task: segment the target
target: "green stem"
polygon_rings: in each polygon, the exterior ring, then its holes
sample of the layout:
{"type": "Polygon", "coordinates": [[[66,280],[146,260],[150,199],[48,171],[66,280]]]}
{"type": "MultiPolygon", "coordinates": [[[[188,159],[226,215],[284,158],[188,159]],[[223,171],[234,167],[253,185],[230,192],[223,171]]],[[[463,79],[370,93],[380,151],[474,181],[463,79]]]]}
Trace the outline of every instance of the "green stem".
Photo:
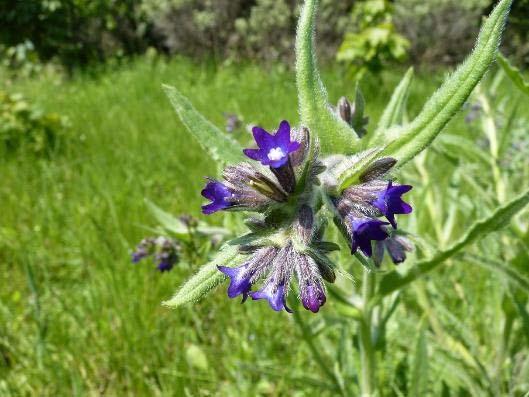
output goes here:
{"type": "Polygon", "coordinates": [[[298,311],[294,311],[293,316],[295,321],[299,327],[303,338],[310,350],[314,359],[318,364],[322,370],[332,382],[335,388],[340,391],[341,395],[345,395],[342,385],[336,376],[330,368],[326,363],[320,352],[311,333],[309,328],[301,316],[298,311]]]}
{"type": "Polygon", "coordinates": [[[376,369],[376,360],[372,337],[372,327],[373,313],[372,308],[369,303],[374,293],[375,285],[375,274],[367,269],[364,269],[362,288],[363,311],[363,315],[362,319],[359,323],[359,336],[361,367],[361,382],[360,384],[362,397],[371,397],[375,395],[376,391],[376,379],[375,375],[376,369]]]}

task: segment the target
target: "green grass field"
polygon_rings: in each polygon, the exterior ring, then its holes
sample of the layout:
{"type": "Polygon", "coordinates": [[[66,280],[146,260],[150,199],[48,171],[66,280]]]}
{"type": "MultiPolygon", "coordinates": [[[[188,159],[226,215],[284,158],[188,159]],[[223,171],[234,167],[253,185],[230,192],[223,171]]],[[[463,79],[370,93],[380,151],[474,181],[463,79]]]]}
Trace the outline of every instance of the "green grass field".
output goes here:
{"type": "MultiPolygon", "coordinates": [[[[298,122],[294,74],[274,68],[264,70],[255,66],[215,68],[182,60],[152,62],[139,60],[121,68],[92,75],[82,73],[63,83],[47,77],[12,82],[9,91],[21,92],[47,110],[67,115],[72,125],[61,151],[50,158],[35,158],[21,152],[0,160],[0,396],[157,396],[290,396],[337,395],[322,369],[313,358],[292,315],[274,313],[262,301],[241,305],[227,298],[223,286],[196,305],[173,311],[160,306],[195,269],[198,264],[185,264],[160,275],[148,263],[130,264],[130,249],[157,224],[144,203],[145,197],[173,214],[189,213],[199,217],[204,176],[217,173],[214,165],[185,131],[161,89],[162,82],[178,87],[215,125],[224,126],[223,112],[242,114],[245,123],[273,127],[282,119],[298,122]]],[[[519,295],[520,308],[505,309],[507,293],[519,294],[506,276],[461,260],[450,262],[401,295],[402,304],[388,324],[386,345],[380,354],[380,377],[385,395],[408,395],[420,368],[416,364],[424,342],[428,364],[427,395],[508,395],[522,395],[529,390],[528,323],[526,294],[519,295]],[[513,329],[505,340],[505,326],[513,329]]],[[[494,196],[488,168],[454,152],[455,159],[436,149],[426,158],[405,168],[402,177],[416,185],[410,197],[416,210],[405,225],[414,233],[420,233],[426,247],[443,247],[489,208],[471,193],[472,181],[494,196]],[[463,170],[459,182],[454,182],[455,169],[463,170]]],[[[343,320],[347,315],[330,296],[321,316],[297,308],[302,318],[309,323],[331,372],[351,374],[342,378],[347,390],[354,393],[358,368],[355,335],[343,320]]],[[[510,263],[517,257],[527,276],[527,215],[519,219],[521,235],[514,245],[501,244],[513,231],[492,235],[467,251],[510,263]]],[[[362,85],[373,127],[402,72],[385,73],[382,84],[371,79],[362,85]]],[[[418,112],[426,96],[438,86],[443,76],[436,74],[417,77],[409,99],[409,114],[418,112]]],[[[324,74],[333,102],[344,94],[352,98],[355,86],[337,68],[324,74]]],[[[508,198],[529,185],[526,160],[521,170],[505,174],[508,198]]],[[[464,113],[447,127],[448,132],[477,141],[480,134],[463,122],[464,113]]],[[[528,116],[526,99],[522,99],[518,117],[528,116]]],[[[213,215],[209,221],[220,224],[223,216],[213,215]]],[[[512,89],[508,83],[502,82],[502,93],[512,89]]],[[[238,138],[246,142],[250,137],[241,132],[238,138]]]]}

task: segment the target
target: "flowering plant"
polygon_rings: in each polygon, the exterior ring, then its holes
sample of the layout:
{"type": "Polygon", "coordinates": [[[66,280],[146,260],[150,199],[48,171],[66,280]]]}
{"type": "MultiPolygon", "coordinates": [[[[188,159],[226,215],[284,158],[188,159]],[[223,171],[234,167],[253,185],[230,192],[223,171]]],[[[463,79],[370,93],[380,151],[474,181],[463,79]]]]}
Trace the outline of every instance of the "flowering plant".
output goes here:
{"type": "MultiPolygon", "coordinates": [[[[363,268],[362,292],[360,296],[341,296],[337,290],[332,292],[350,307],[350,312],[359,325],[359,345],[362,364],[360,382],[363,395],[372,395],[376,390],[375,373],[376,363],[375,346],[376,336],[386,324],[374,320],[373,312],[382,310],[383,301],[423,275],[430,272],[471,243],[502,226],[529,202],[529,190],[509,202],[503,202],[487,216],[476,221],[452,244],[402,268],[380,271],[385,250],[394,263],[402,263],[411,247],[395,216],[412,213],[412,207],[403,196],[412,189],[411,185],[396,183],[405,176],[400,172],[403,166],[430,145],[465,102],[495,58],[511,0],[501,0],[484,23],[473,52],[426,103],[420,113],[407,124],[404,119],[407,96],[414,72],[409,70],[397,87],[375,129],[368,132],[363,114],[363,100],[359,91],[353,104],[342,98],[336,108],[330,106],[316,63],[314,47],[314,29],[318,0],[306,0],[299,19],[296,41],[296,74],[301,124],[293,129],[287,121],[281,121],[276,131],[269,132],[259,127],[252,129],[256,147],[244,148],[230,136],[222,132],[195,110],[188,100],[173,87],[163,86],[184,125],[222,169],[222,179],[209,179],[201,193],[208,201],[201,210],[208,215],[222,211],[244,211],[252,214],[245,221],[248,233],[225,243],[216,255],[179,289],[173,298],[164,303],[174,308],[201,298],[213,288],[229,278],[227,293],[230,298],[241,296],[243,301],[265,299],[274,311],[294,311],[294,318],[306,329],[295,307],[287,299],[289,289],[296,289],[303,308],[317,313],[327,301],[327,290],[336,278],[336,273],[345,273],[344,264],[331,260],[332,252],[341,249],[335,242],[324,239],[332,234],[334,224],[347,243],[349,252],[363,268]]],[[[343,389],[334,373],[321,365],[339,389],[343,389]]]]}

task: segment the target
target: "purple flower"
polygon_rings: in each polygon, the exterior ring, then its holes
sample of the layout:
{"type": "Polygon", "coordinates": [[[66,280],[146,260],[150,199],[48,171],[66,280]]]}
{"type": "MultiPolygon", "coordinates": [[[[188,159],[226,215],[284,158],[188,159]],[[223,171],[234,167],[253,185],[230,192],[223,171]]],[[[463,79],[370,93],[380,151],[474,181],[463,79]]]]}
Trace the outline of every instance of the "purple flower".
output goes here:
{"type": "Polygon", "coordinates": [[[206,187],[201,191],[201,195],[207,199],[213,201],[209,204],[202,206],[202,212],[209,215],[217,211],[225,209],[231,206],[229,199],[233,195],[230,191],[227,186],[220,182],[214,180],[210,180],[206,185],[206,187]]]}
{"type": "Polygon", "coordinates": [[[284,283],[277,285],[271,278],[261,289],[255,292],[251,292],[250,294],[253,300],[266,299],[273,310],[278,311],[285,309],[288,313],[292,313],[292,311],[286,304],[286,292],[284,283]]]}
{"type": "Polygon", "coordinates": [[[326,297],[325,292],[322,285],[313,283],[305,286],[301,288],[300,295],[303,306],[308,310],[312,311],[313,313],[317,313],[320,307],[324,305],[326,301],[326,297]]]}
{"type": "Polygon", "coordinates": [[[163,272],[170,271],[173,267],[176,262],[177,261],[175,257],[167,256],[168,257],[164,257],[160,258],[157,268],[160,272],[163,272]]]}
{"type": "Polygon", "coordinates": [[[140,249],[132,253],[131,258],[132,262],[135,264],[139,262],[143,259],[149,255],[149,253],[145,251],[140,249]]]}
{"type": "Polygon", "coordinates": [[[229,298],[234,298],[242,293],[243,297],[242,302],[246,301],[247,298],[252,286],[251,280],[252,272],[248,272],[249,264],[247,263],[243,265],[235,268],[223,266],[217,266],[218,270],[220,271],[230,278],[230,284],[227,293],[229,298]]]}
{"type": "Polygon", "coordinates": [[[373,260],[376,266],[379,267],[383,260],[384,255],[384,251],[387,251],[392,261],[396,265],[405,261],[406,259],[406,251],[411,252],[413,249],[413,245],[406,237],[399,235],[393,235],[383,241],[377,241],[375,245],[375,250],[373,256],[373,260]]]}
{"type": "Polygon", "coordinates": [[[143,239],[137,246],[135,251],[132,254],[132,262],[137,263],[148,256],[152,256],[152,260],[157,264],[157,269],[162,272],[171,270],[179,260],[179,254],[180,246],[177,241],[161,236],[157,237],[151,237],[143,239]]]}
{"type": "Polygon", "coordinates": [[[386,189],[378,193],[376,198],[372,203],[388,220],[395,229],[397,226],[394,214],[408,214],[412,212],[412,207],[401,199],[401,196],[412,189],[412,186],[408,185],[401,185],[393,186],[390,180],[386,189]]]}
{"type": "Polygon", "coordinates": [[[254,127],[252,130],[254,138],[259,148],[257,149],[245,149],[244,154],[248,157],[254,160],[259,161],[264,165],[269,166],[272,168],[278,168],[286,164],[289,159],[289,154],[298,150],[300,146],[300,142],[291,141],[290,134],[290,126],[288,122],[284,120],[280,124],[278,129],[275,135],[270,134],[260,127],[254,127]]]}
{"type": "Polygon", "coordinates": [[[388,223],[376,219],[364,218],[354,219],[351,222],[352,231],[351,252],[355,253],[358,248],[368,257],[372,256],[371,240],[380,241],[385,239],[389,236],[383,226],[388,225],[388,223]]]}

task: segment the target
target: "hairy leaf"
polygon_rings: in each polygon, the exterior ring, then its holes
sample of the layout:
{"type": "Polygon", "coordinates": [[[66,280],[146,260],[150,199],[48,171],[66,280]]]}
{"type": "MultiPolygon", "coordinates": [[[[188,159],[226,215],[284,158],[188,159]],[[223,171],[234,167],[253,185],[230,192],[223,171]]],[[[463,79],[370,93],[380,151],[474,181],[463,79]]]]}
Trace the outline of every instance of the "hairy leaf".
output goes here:
{"type": "MultiPolygon", "coordinates": [[[[145,198],[145,203],[151,212],[164,229],[174,234],[180,238],[187,238],[190,231],[188,227],[182,220],[163,210],[150,201],[145,198]]],[[[199,220],[195,231],[203,235],[225,235],[230,234],[228,230],[224,228],[210,226],[206,223],[199,220]]]]}
{"type": "Polygon", "coordinates": [[[207,294],[212,289],[221,283],[225,277],[217,268],[218,265],[230,266],[238,255],[238,247],[225,244],[213,259],[209,263],[205,265],[180,288],[172,298],[164,302],[163,305],[168,307],[175,308],[185,304],[197,301],[207,294]]]}
{"type": "Polygon", "coordinates": [[[429,145],[462,106],[474,88],[481,79],[495,58],[503,29],[508,15],[512,0],[501,0],[484,23],[481,30],[474,50],[464,63],[447,79],[439,89],[427,102],[417,117],[408,125],[403,128],[397,138],[388,144],[383,154],[395,158],[399,161],[396,166],[401,166],[418,154],[429,145]]]}
{"type": "Polygon", "coordinates": [[[239,162],[242,158],[242,148],[239,143],[216,127],[194,108],[188,99],[179,92],[176,88],[167,85],[163,85],[163,89],[170,100],[172,105],[182,122],[190,133],[202,147],[206,151],[207,151],[214,160],[222,164],[239,162]]]}
{"type": "Polygon", "coordinates": [[[482,165],[490,167],[491,161],[489,154],[480,148],[471,140],[463,136],[450,134],[446,134],[439,137],[436,143],[450,155],[457,158],[465,158],[477,162],[481,162],[482,165]]]}
{"type": "Polygon", "coordinates": [[[518,87],[520,91],[529,96],[529,82],[525,80],[523,74],[519,69],[514,66],[510,64],[509,60],[500,53],[498,56],[497,61],[511,81],[518,87]]]}
{"type": "Polygon", "coordinates": [[[463,236],[449,248],[434,255],[432,258],[420,261],[405,274],[401,274],[396,271],[390,272],[381,279],[375,300],[378,300],[384,296],[404,287],[423,275],[435,269],[442,263],[459,252],[468,245],[490,233],[497,230],[503,226],[529,203],[529,189],[508,203],[498,208],[487,217],[477,221],[468,229],[467,233],[463,236]]]}
{"type": "Polygon", "coordinates": [[[469,254],[466,254],[463,258],[468,261],[468,262],[479,266],[500,274],[506,277],[510,282],[518,287],[524,291],[529,291],[529,279],[523,275],[512,266],[509,266],[509,264],[491,259],[469,254]]]}
{"type": "Polygon", "coordinates": [[[301,123],[311,131],[311,136],[316,136],[320,138],[321,149],[323,153],[351,153],[358,145],[359,140],[355,132],[348,124],[333,113],[329,106],[327,93],[317,68],[314,44],[314,39],[316,12],[318,5],[318,0],[306,0],[303,7],[299,20],[296,37],[296,77],[301,123]]]}

